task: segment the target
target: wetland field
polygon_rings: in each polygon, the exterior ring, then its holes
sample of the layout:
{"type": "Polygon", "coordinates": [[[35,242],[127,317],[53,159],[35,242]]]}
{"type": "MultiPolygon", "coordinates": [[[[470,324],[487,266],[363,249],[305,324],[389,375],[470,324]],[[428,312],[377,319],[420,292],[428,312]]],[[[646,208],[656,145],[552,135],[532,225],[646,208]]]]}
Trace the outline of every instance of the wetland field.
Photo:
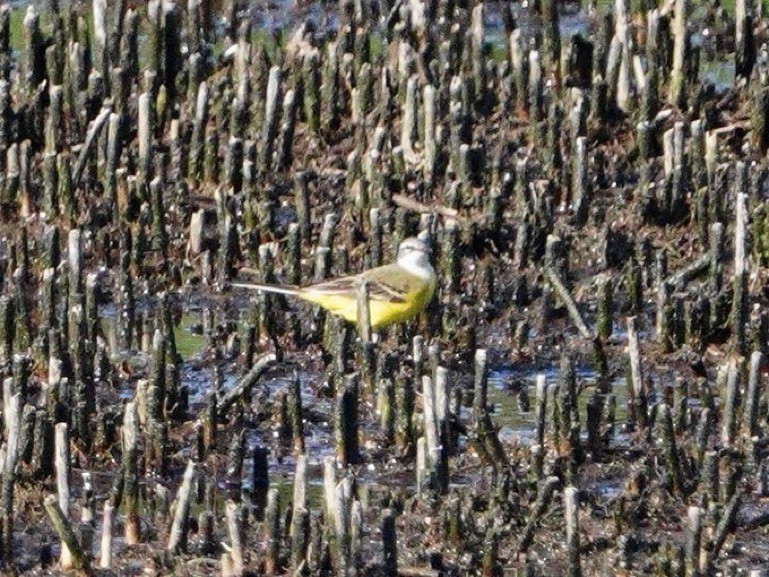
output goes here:
{"type": "MultiPolygon", "coordinates": [[[[769,574],[769,23],[762,1],[619,0],[608,2],[433,0],[343,0],[325,3],[284,0],[0,1],[0,573],[10,575],[253,575],[409,577],[765,576],[769,574]],[[429,244],[438,279],[435,294],[418,317],[374,332],[352,324],[291,296],[245,290],[238,283],[306,285],[392,263],[403,240],[417,235],[429,244]]],[[[376,298],[362,286],[358,303],[376,298]]]]}

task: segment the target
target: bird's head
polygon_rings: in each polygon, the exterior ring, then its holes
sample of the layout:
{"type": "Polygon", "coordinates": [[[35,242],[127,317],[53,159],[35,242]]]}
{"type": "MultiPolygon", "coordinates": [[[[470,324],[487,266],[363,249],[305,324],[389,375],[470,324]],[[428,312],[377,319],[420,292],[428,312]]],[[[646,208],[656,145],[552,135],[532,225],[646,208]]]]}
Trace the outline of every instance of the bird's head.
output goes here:
{"type": "Polygon", "coordinates": [[[429,244],[420,238],[412,237],[402,241],[399,246],[397,260],[398,264],[413,273],[422,276],[432,275],[433,271],[430,259],[432,252],[429,244]]]}

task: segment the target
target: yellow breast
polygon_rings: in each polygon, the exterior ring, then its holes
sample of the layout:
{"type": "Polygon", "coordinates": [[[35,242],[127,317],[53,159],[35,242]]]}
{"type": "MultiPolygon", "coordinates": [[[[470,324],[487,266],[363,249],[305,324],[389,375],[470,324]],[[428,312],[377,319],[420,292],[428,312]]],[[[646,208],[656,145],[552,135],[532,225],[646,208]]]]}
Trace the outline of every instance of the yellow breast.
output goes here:
{"type": "MultiPolygon", "coordinates": [[[[425,308],[432,296],[434,285],[427,283],[409,294],[401,301],[386,301],[372,298],[369,302],[371,326],[375,329],[406,321],[415,316],[425,308]]],[[[298,295],[303,299],[318,305],[332,313],[339,316],[352,323],[357,323],[358,313],[357,299],[347,294],[330,294],[308,290],[298,295]]]]}

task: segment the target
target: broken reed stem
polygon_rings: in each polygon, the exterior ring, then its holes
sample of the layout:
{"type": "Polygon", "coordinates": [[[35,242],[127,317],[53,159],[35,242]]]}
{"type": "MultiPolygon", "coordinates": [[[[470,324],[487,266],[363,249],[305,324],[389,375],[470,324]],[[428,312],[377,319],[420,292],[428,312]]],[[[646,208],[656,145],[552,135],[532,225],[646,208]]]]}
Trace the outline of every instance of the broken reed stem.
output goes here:
{"type": "Polygon", "coordinates": [[[566,307],[572,320],[583,338],[589,339],[593,340],[593,335],[584,320],[575,302],[559,276],[554,269],[549,266],[545,268],[545,273],[551,285],[566,307]]]}
{"type": "Polygon", "coordinates": [[[228,500],[226,504],[226,516],[228,533],[230,541],[230,547],[229,554],[232,560],[232,573],[233,577],[239,577],[243,575],[244,571],[244,555],[241,536],[241,527],[242,523],[240,506],[232,500],[228,500]]]}
{"type": "Polygon", "coordinates": [[[747,240],[748,228],[747,194],[739,191],[735,203],[734,278],[733,276],[734,292],[732,310],[732,325],[733,345],[735,350],[742,355],[746,354],[746,334],[748,311],[748,279],[747,260],[748,244],[747,240]]]}
{"type": "Polygon", "coordinates": [[[258,383],[264,373],[277,362],[277,356],[273,353],[269,353],[260,358],[249,372],[237,382],[235,386],[231,389],[217,402],[218,408],[217,414],[220,418],[224,418],[231,407],[245,395],[249,393],[250,389],[258,383]]]}
{"type": "Polygon", "coordinates": [[[102,530],[101,551],[99,567],[105,569],[109,569],[112,564],[112,531],[114,511],[114,507],[108,499],[104,504],[102,530]]]}
{"type": "Polygon", "coordinates": [[[546,423],[547,399],[548,389],[545,375],[539,374],[536,378],[536,403],[535,407],[536,437],[535,452],[533,449],[534,468],[538,479],[542,477],[544,460],[546,449],[545,439],[546,423]]]}
{"type": "Polygon", "coordinates": [[[62,543],[62,549],[66,548],[69,552],[70,557],[69,568],[85,572],[86,574],[90,574],[90,563],[88,557],[79,544],[75,533],[70,522],[64,514],[59,505],[59,498],[55,495],[48,495],[44,500],[43,504],[47,514],[62,543]]]}
{"type": "MultiPolygon", "coordinates": [[[[138,408],[139,387],[137,384],[137,399],[126,404],[123,417],[122,440],[123,459],[121,465],[122,499],[124,507],[125,529],[126,542],[131,545],[137,545],[140,540],[139,495],[138,450],[140,417],[138,408]]],[[[115,507],[120,506],[120,500],[116,500],[115,507]]]]}
{"type": "Polygon", "coordinates": [[[281,544],[280,523],[280,512],[278,498],[278,490],[274,488],[268,491],[266,508],[264,518],[264,537],[267,543],[267,548],[265,564],[265,569],[267,574],[272,574],[277,571],[280,565],[280,550],[281,544]]]}
{"type": "Polygon", "coordinates": [[[401,194],[392,194],[391,201],[397,206],[404,208],[408,210],[422,214],[437,214],[447,219],[451,219],[466,223],[466,219],[460,216],[458,210],[440,205],[428,205],[401,194]]]}
{"type": "MultiPolygon", "coordinates": [[[[64,519],[68,519],[69,515],[68,511],[70,498],[69,481],[70,470],[69,435],[68,427],[66,423],[58,423],[55,427],[55,463],[58,503],[57,510],[59,515],[64,519]]],[[[73,557],[76,553],[71,550],[67,540],[62,540],[62,547],[60,562],[63,569],[73,568],[73,563],[78,563],[78,560],[73,557]]],[[[49,515],[57,512],[50,510],[49,515]]]]}
{"type": "Polygon", "coordinates": [[[306,507],[307,503],[307,498],[306,496],[308,483],[307,476],[308,459],[306,455],[298,455],[296,461],[293,492],[293,507],[296,509],[301,509],[306,507]]]}
{"type": "Polygon", "coordinates": [[[364,279],[359,283],[357,295],[357,321],[359,336],[362,343],[367,344],[371,342],[372,333],[371,320],[371,315],[369,291],[368,281],[364,279]]]}
{"type": "Polygon", "coordinates": [[[2,472],[2,538],[3,558],[10,559],[12,555],[14,508],[14,492],[16,477],[16,469],[19,459],[19,448],[21,409],[20,405],[23,390],[27,386],[19,384],[19,378],[15,378],[11,381],[6,380],[4,393],[6,396],[3,413],[7,440],[5,460],[2,472]],[[10,383],[14,384],[18,392],[11,395],[7,388],[10,383]]]}
{"type": "Polygon", "coordinates": [[[633,413],[640,429],[644,431],[647,427],[646,393],[642,370],[638,334],[636,323],[636,317],[629,317],[627,320],[628,334],[628,349],[631,377],[631,388],[633,407],[633,413]]]}
{"type": "Polygon", "coordinates": [[[193,478],[195,477],[196,465],[194,461],[190,460],[185,471],[181,484],[177,493],[175,513],[166,549],[170,552],[174,553],[186,549],[186,536],[188,524],[188,520],[192,491],[193,478]]]}
{"type": "Polygon", "coordinates": [[[305,450],[304,427],[303,421],[304,417],[301,393],[301,382],[299,374],[295,373],[292,383],[289,389],[288,398],[289,419],[291,423],[294,452],[298,457],[304,454],[305,450]]]}
{"type": "Polygon", "coordinates": [[[582,573],[581,571],[580,550],[579,527],[578,511],[579,507],[579,493],[577,488],[570,486],[564,490],[564,502],[566,526],[566,544],[568,552],[568,573],[569,577],[580,577],[582,573]]]}
{"type": "Polygon", "coordinates": [[[394,512],[390,509],[383,509],[381,516],[381,530],[383,546],[384,568],[383,566],[384,574],[388,577],[396,577],[398,574],[398,555],[395,517],[394,512]]]}
{"type": "Polygon", "coordinates": [[[756,436],[758,431],[758,419],[760,395],[761,368],[764,356],[761,351],[753,351],[750,358],[747,390],[745,395],[744,414],[744,428],[746,433],[749,438],[756,436]]]}
{"type": "Polygon", "coordinates": [[[337,459],[345,466],[352,464],[356,464],[359,460],[358,431],[358,406],[360,395],[360,388],[357,375],[352,374],[345,377],[344,384],[337,392],[337,397],[335,403],[334,426],[334,434],[337,459]]]}
{"type": "Polygon", "coordinates": [[[545,513],[549,507],[556,489],[560,486],[560,478],[552,476],[548,478],[540,485],[536,499],[532,507],[520,540],[518,547],[518,552],[523,552],[527,551],[533,541],[536,525],[545,513]]]}
{"type": "Polygon", "coordinates": [[[702,508],[695,506],[688,507],[687,522],[687,532],[685,550],[685,567],[686,575],[690,577],[696,577],[700,575],[700,558],[702,531],[702,522],[703,512],[702,508]]]}
{"type": "Polygon", "coordinates": [[[486,413],[488,403],[487,399],[488,383],[487,349],[477,349],[475,353],[475,380],[473,401],[473,408],[474,418],[476,422],[480,421],[486,413]]]}
{"type": "Polygon", "coordinates": [[[448,489],[448,477],[446,453],[448,449],[444,441],[444,436],[441,431],[439,399],[435,388],[433,379],[425,375],[422,379],[423,387],[423,397],[424,427],[426,444],[425,448],[426,452],[425,456],[429,472],[430,488],[434,491],[442,493],[448,489]]]}

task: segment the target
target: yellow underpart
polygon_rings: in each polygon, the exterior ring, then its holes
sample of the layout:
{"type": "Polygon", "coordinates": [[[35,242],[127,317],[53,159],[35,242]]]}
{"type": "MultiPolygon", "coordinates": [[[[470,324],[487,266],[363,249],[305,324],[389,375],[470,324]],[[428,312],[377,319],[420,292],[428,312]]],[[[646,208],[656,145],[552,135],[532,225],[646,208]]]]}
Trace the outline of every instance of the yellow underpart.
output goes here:
{"type": "MultiPolygon", "coordinates": [[[[433,288],[430,284],[426,283],[414,292],[407,293],[402,301],[387,301],[375,299],[370,299],[369,304],[372,329],[376,329],[408,320],[420,313],[427,305],[432,295],[433,288]]],[[[352,323],[357,323],[358,315],[357,299],[348,294],[331,294],[313,291],[309,288],[302,291],[297,295],[302,299],[318,305],[332,313],[339,316],[352,323]]]]}

